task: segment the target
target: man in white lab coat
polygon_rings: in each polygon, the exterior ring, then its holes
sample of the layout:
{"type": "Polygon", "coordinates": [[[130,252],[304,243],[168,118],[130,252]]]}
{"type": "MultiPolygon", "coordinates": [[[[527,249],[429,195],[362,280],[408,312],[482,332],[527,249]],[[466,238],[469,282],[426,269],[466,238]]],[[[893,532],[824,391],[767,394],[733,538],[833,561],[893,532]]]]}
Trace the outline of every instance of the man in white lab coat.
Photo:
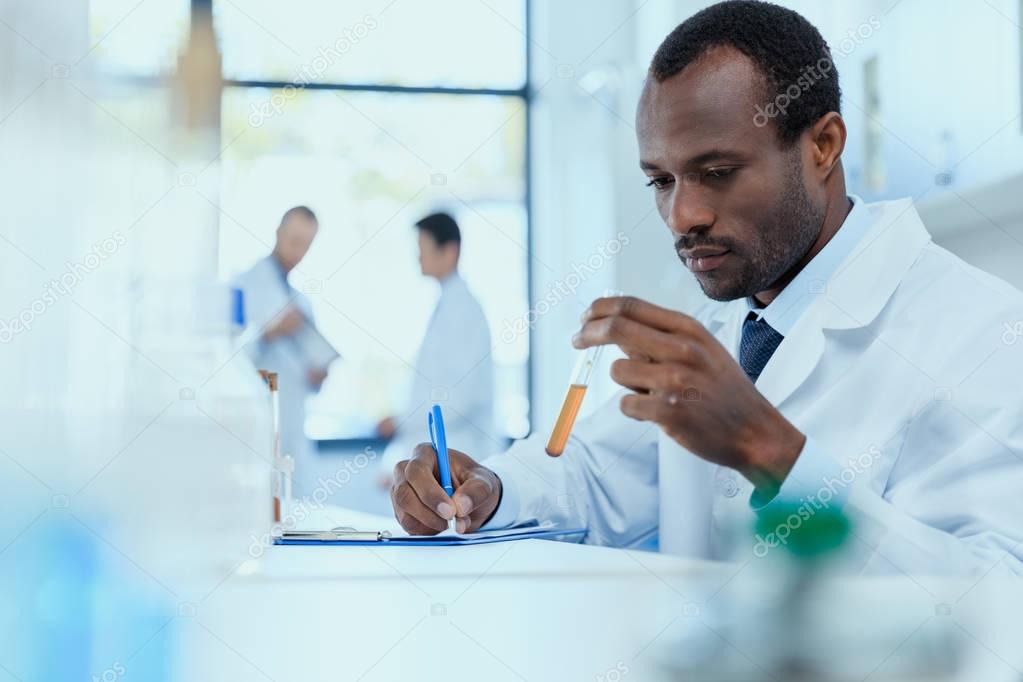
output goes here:
{"type": "Polygon", "coordinates": [[[421,445],[401,469],[391,493],[399,521],[412,533],[436,533],[452,515],[463,530],[541,520],[589,527],[588,543],[632,546],[656,534],[661,551],[693,557],[747,559],[762,557],[820,509],[843,509],[854,525],[849,547],[858,571],[985,575],[1023,573],[1023,345],[1006,336],[1023,317],[1023,295],[934,244],[909,200],[870,204],[847,194],[841,157],[846,142],[837,74],[821,34],[797,13],[764,2],[731,2],[710,6],[669,34],[654,56],[636,114],[640,162],[680,258],[711,301],[690,316],[631,298],[601,299],[588,310],[573,343],[577,348],[616,343],[629,356],[612,364],[611,377],[627,390],[577,427],[562,457],[546,457],[541,433],[478,465],[467,453],[452,456],[458,487],[451,499],[435,484],[433,449],[421,445]],[[772,532],[755,536],[751,529],[759,513],[792,505],[800,510],[772,532]]]}
{"type": "Polygon", "coordinates": [[[494,387],[491,336],[483,309],[457,271],[461,250],[461,233],[456,221],[448,213],[433,213],[417,222],[420,267],[423,275],[437,280],[440,286],[440,294],[416,358],[412,390],[402,415],[383,419],[378,428],[380,435],[392,438],[381,460],[380,479],[382,486],[390,487],[393,468],[398,461],[406,457],[426,435],[426,414],[434,403],[441,405],[444,412],[447,440],[452,446],[470,452],[498,452],[501,444],[495,438],[493,423],[494,387]]]}
{"type": "Polygon", "coordinates": [[[311,366],[291,338],[305,325],[314,325],[313,309],[308,298],[289,284],[288,275],[306,255],[318,231],[318,221],[312,210],[304,206],[297,206],[285,212],[277,229],[275,247],[270,255],[260,260],[236,279],[236,284],[244,293],[246,325],[253,337],[245,347],[256,367],[278,373],[281,420],[281,455],[290,454],[295,458],[297,470],[301,471],[312,455],[311,444],[304,431],[306,397],[319,389],[327,375],[327,368],[311,366]]]}

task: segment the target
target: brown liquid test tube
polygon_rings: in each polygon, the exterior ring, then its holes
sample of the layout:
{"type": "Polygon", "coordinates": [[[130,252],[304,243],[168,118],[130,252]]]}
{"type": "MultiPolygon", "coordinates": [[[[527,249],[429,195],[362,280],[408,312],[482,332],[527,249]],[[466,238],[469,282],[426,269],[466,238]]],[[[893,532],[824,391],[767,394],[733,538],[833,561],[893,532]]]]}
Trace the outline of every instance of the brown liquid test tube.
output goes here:
{"type": "Polygon", "coordinates": [[[564,402],[545,449],[548,455],[554,457],[560,456],[564,451],[587,390],[592,372],[603,346],[596,346],[581,351],[572,376],[564,402]]]}
{"type": "Polygon", "coordinates": [[[553,457],[559,456],[563,453],[586,392],[588,386],[572,384],[570,385],[560,412],[545,449],[547,454],[553,457]]]}
{"type": "MultiPolygon", "coordinates": [[[[603,346],[595,346],[579,351],[564,402],[545,448],[546,453],[552,457],[558,457],[564,452],[576,419],[587,391],[592,373],[600,356],[603,346]]],[[[620,296],[621,292],[609,289],[604,291],[604,297],[620,296]]]]}

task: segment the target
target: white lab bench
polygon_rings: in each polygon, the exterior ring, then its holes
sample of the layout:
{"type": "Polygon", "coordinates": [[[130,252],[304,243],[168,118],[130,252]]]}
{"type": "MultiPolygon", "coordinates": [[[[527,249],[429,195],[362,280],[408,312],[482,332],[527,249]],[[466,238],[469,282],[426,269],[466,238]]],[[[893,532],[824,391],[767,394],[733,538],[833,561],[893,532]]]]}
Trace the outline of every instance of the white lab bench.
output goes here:
{"type": "MultiPolygon", "coordinates": [[[[741,652],[721,626],[721,605],[730,604],[732,618],[755,620],[758,567],[697,561],[650,553],[540,540],[461,547],[253,547],[251,533],[267,531],[269,471],[259,454],[228,430],[232,422],[196,417],[193,401],[181,400],[154,417],[148,413],[126,422],[26,413],[10,419],[1,447],[11,456],[0,460],[5,496],[13,504],[2,526],[5,551],[0,552],[0,581],[8,598],[0,609],[0,631],[16,634],[43,613],[38,604],[17,599],[31,552],[43,520],[62,516],[94,541],[97,560],[113,577],[98,599],[96,618],[107,617],[93,646],[94,676],[125,666],[125,680],[140,679],[144,657],[169,662],[159,680],[273,680],[277,682],[431,680],[579,680],[657,682],[681,677],[667,662],[694,635],[741,652]],[[151,616],[135,621],[109,611],[143,602],[154,604],[151,616]],[[134,629],[101,638],[110,623],[134,629]],[[12,462],[15,457],[32,465],[38,481],[12,462]],[[29,459],[39,452],[61,453],[61,459],[29,459]]],[[[851,657],[877,681],[931,627],[949,623],[968,655],[963,681],[1006,682],[1023,680],[1022,584],[989,578],[941,582],[894,576],[839,581],[825,603],[848,629],[885,634],[882,645],[862,652],[844,645],[848,632],[834,632],[836,655],[851,657]]],[[[377,528],[395,521],[327,507],[302,526],[377,528]]],[[[19,678],[26,664],[16,636],[0,641],[0,681],[19,678]]],[[[751,654],[747,679],[767,678],[751,654]]]]}
{"type": "MultiPolygon", "coordinates": [[[[650,681],[678,679],[678,673],[667,667],[674,643],[691,634],[723,638],[713,610],[724,598],[740,603],[754,568],[689,560],[654,554],[539,540],[517,542],[447,548],[278,546],[239,566],[196,610],[192,620],[181,619],[182,679],[358,680],[637,680],[650,681]]],[[[934,594],[905,576],[844,581],[837,585],[833,608],[847,610],[852,629],[884,628],[892,645],[854,654],[861,668],[880,671],[898,662],[899,648],[945,620],[953,621],[961,643],[969,649],[963,680],[1018,680],[1023,661],[1012,605],[1023,603],[1021,586],[973,581],[944,583],[943,594],[934,594]]],[[[352,525],[374,527],[372,518],[335,509],[328,516],[352,525]]],[[[748,679],[767,678],[755,660],[749,660],[748,679]]]]}

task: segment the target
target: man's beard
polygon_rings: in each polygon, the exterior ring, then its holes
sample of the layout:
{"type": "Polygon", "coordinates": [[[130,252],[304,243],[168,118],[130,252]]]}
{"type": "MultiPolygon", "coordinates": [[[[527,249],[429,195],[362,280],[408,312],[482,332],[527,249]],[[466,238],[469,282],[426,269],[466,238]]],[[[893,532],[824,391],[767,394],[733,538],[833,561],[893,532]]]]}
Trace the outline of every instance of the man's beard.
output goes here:
{"type": "Polygon", "coordinates": [[[823,207],[814,206],[803,182],[800,158],[796,155],[787,175],[782,200],[775,205],[772,212],[758,222],[752,241],[743,243],[730,239],[712,239],[704,241],[699,234],[682,235],[676,242],[676,252],[703,246],[727,248],[740,265],[738,273],[724,279],[724,273],[716,270],[700,274],[697,279],[705,295],[716,301],[728,301],[750,296],[769,289],[797,264],[809,251],[820,234],[825,213],[823,207]]]}

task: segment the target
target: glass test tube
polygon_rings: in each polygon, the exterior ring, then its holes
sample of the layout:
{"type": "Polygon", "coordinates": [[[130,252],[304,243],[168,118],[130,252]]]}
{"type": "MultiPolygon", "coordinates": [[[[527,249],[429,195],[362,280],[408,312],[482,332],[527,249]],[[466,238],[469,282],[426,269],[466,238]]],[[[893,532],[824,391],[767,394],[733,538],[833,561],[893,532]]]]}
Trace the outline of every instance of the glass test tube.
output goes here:
{"type": "MultiPolygon", "coordinates": [[[[595,346],[580,351],[570,382],[566,396],[560,412],[545,449],[548,455],[554,457],[560,456],[564,450],[585,395],[594,369],[600,356],[603,346],[595,346]]],[[[616,290],[605,290],[604,297],[619,296],[623,294],[616,290]]]]}
{"type": "Polygon", "coordinates": [[[283,494],[282,507],[280,512],[281,522],[286,522],[292,511],[293,478],[295,469],[295,461],[292,455],[284,455],[281,461],[281,476],[283,480],[283,494]]]}
{"type": "Polygon", "coordinates": [[[280,523],[283,517],[281,506],[284,490],[283,472],[281,471],[280,438],[280,415],[277,373],[268,372],[266,377],[271,397],[272,426],[271,477],[272,518],[273,523],[280,523]]]}
{"type": "Polygon", "coordinates": [[[593,369],[604,346],[596,346],[581,351],[575,366],[564,402],[545,449],[548,455],[556,457],[562,455],[589,384],[593,369]]]}

